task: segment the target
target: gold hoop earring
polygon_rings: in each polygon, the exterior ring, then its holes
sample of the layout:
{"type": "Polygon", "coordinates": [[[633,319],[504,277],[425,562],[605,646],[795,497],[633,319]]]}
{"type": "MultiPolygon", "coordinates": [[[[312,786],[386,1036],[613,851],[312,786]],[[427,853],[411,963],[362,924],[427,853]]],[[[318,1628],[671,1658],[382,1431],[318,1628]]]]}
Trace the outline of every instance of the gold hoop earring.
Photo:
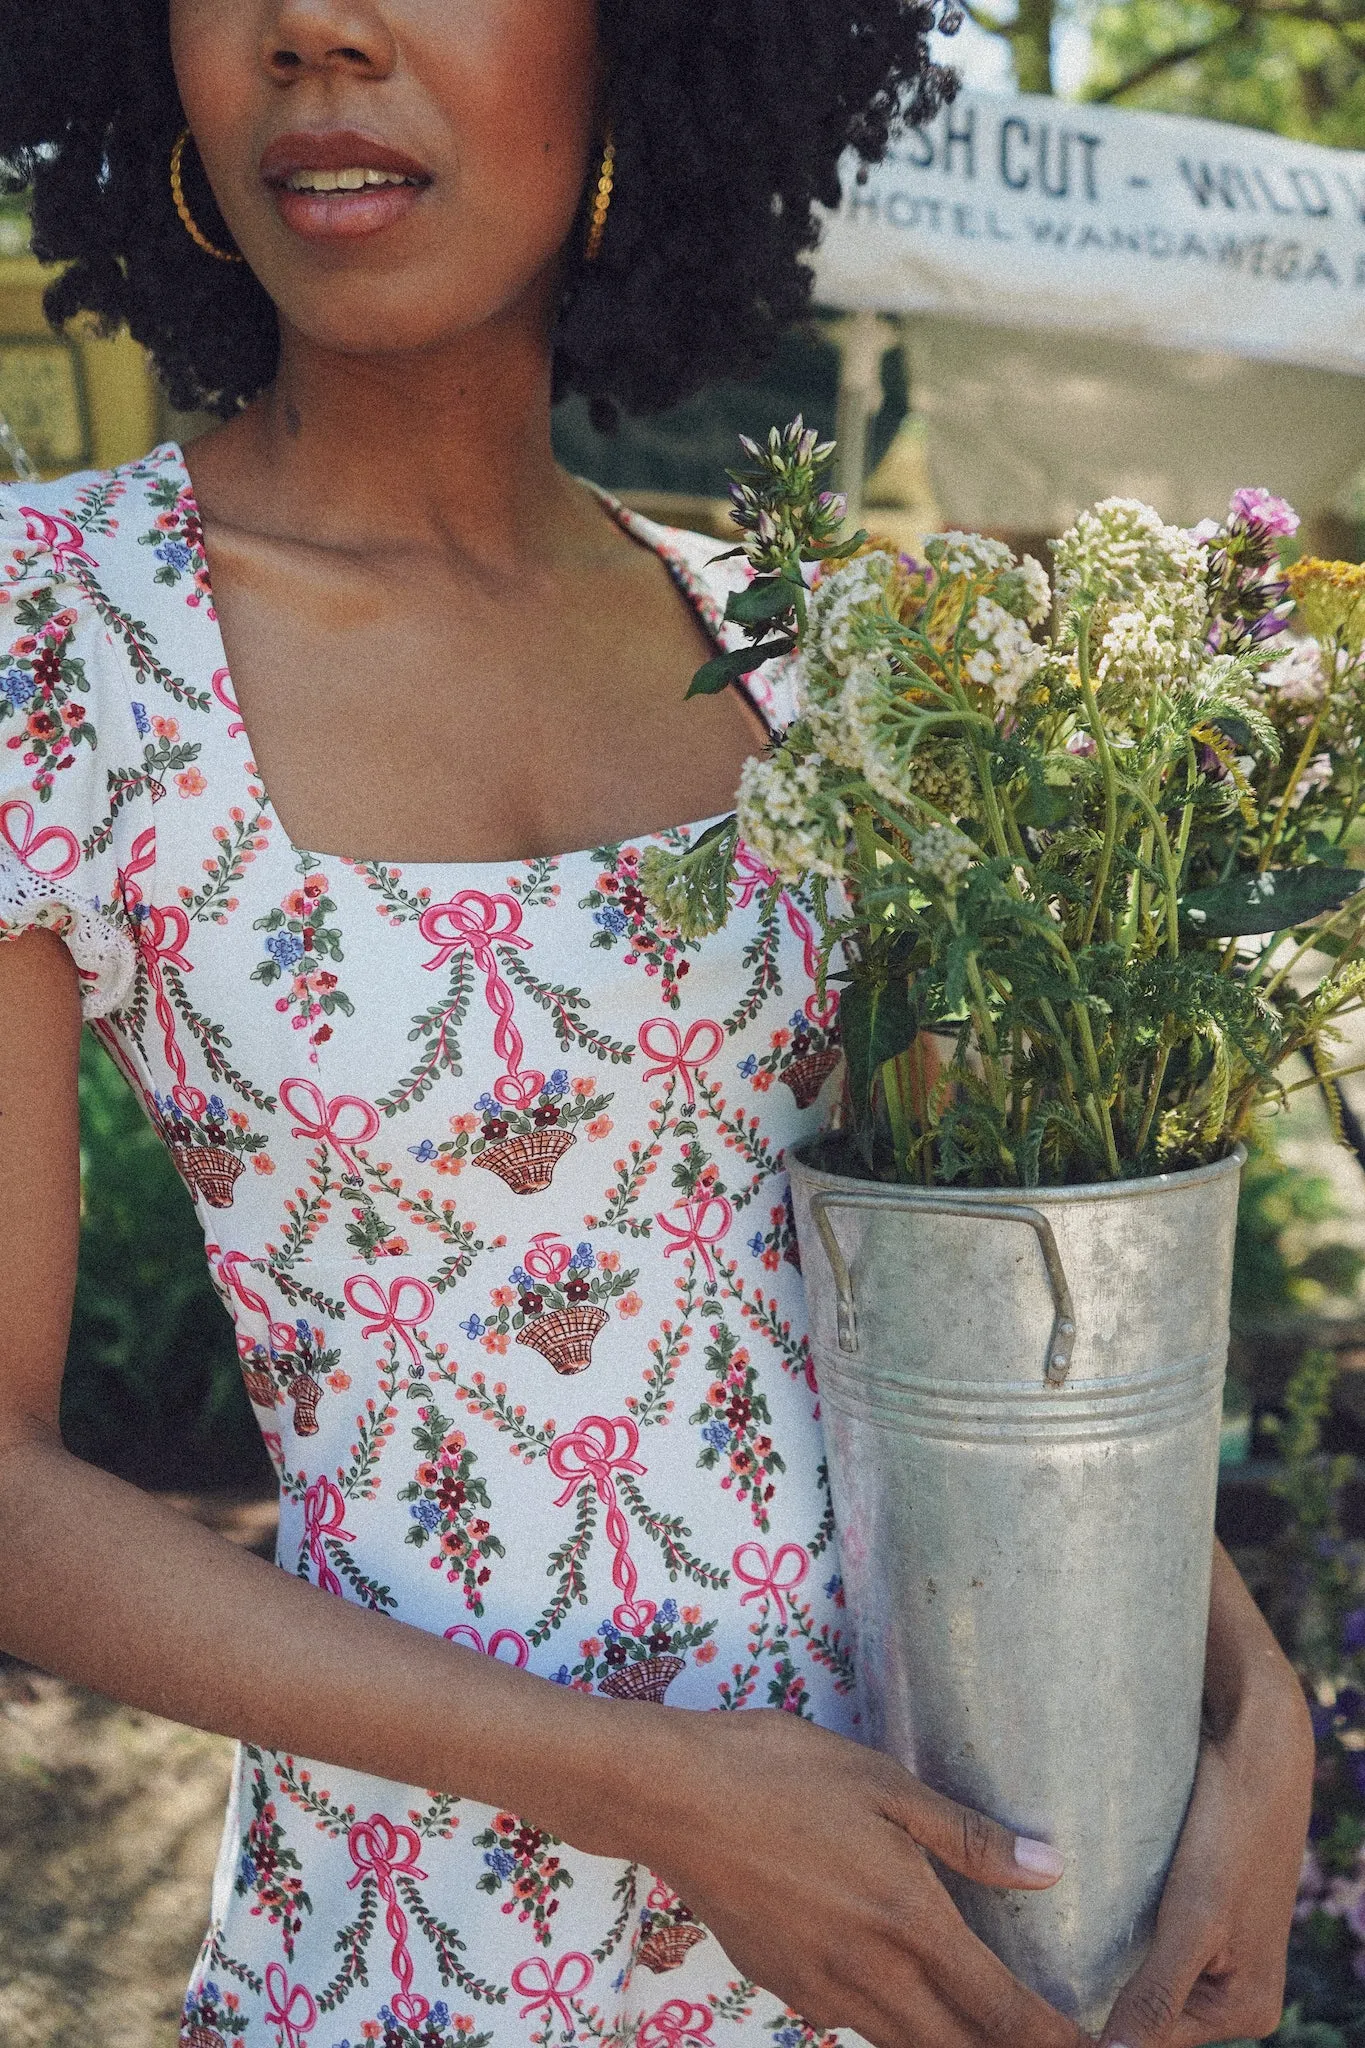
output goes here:
{"type": "Polygon", "coordinates": [[[616,147],[612,131],[608,127],[601,167],[591,207],[585,254],[587,264],[595,264],[599,259],[612,200],[615,180],[616,147]]]}
{"type": "Polygon", "coordinates": [[[173,202],[180,221],[195,244],[206,254],[221,262],[240,266],[246,261],[239,253],[221,249],[208,239],[196,222],[185,197],[183,181],[183,160],[185,148],[190,138],[190,130],[187,126],[178,137],[171,154],[170,165],[170,179],[173,202]]]}

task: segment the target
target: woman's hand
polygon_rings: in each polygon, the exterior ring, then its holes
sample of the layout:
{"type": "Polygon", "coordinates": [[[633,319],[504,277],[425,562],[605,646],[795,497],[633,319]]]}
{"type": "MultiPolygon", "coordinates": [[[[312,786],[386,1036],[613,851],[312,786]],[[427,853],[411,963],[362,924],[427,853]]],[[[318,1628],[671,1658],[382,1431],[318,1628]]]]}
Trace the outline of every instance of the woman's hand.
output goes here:
{"type": "Polygon", "coordinates": [[[785,1713],[674,1714],[643,1706],[629,1747],[646,1769],[636,1779],[637,1838],[614,1846],[658,1871],[717,1938],[737,1968],[819,2028],[852,2027],[876,2048],[1090,2048],[1089,2038],[1021,1985],[967,1928],[931,1865],[931,1858],[981,1883],[1003,1888],[1046,1889],[1061,1873],[1055,1854],[932,1792],[890,1759],[785,1713]]]}
{"type": "Polygon", "coordinates": [[[1281,2019],[1287,1945],[1311,1803],[1313,1735],[1301,1688],[1231,1562],[1220,1549],[1215,1560],[1206,1689],[1211,1728],[1201,1754],[1193,1799],[1160,1908],[1157,1932],[1149,1957],[1118,1999],[1102,2038],[1106,2048],[1181,2048],[1270,2034],[1281,2019]]]}

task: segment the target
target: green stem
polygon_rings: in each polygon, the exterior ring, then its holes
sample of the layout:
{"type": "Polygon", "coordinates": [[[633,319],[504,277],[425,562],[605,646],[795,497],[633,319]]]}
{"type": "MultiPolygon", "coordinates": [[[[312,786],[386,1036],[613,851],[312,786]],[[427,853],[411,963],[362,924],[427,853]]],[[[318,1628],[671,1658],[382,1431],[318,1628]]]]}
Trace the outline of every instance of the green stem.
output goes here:
{"type": "Polygon", "coordinates": [[[1268,867],[1284,827],[1295,790],[1302,775],[1311,760],[1320,734],[1326,707],[1315,718],[1288,781],[1276,813],[1270,836],[1261,854],[1257,872],[1264,872],[1268,867]]]}
{"type": "Polygon", "coordinates": [[[1171,1048],[1163,1044],[1159,1052],[1147,1096],[1143,1118],[1136,1141],[1135,1156],[1140,1162],[1159,1106],[1160,1096],[1170,1058],[1171,1048]]]}
{"type": "Polygon", "coordinates": [[[1082,694],[1096,747],[1105,794],[1105,833],[1091,904],[1083,932],[1082,944],[1091,943],[1104,903],[1118,837],[1118,781],[1107,734],[1096,703],[1089,670],[1089,619],[1084,617],[1079,623],[1077,644],[1078,672],[1082,694]]]}
{"type": "Polygon", "coordinates": [[[1082,1003],[1072,1005],[1080,1037],[1092,1094],[1098,1111],[1107,1160],[1112,1177],[1116,1180],[1122,1177],[1108,1104],[1103,1094],[1099,1065],[1088,1013],[1082,1003]]]}

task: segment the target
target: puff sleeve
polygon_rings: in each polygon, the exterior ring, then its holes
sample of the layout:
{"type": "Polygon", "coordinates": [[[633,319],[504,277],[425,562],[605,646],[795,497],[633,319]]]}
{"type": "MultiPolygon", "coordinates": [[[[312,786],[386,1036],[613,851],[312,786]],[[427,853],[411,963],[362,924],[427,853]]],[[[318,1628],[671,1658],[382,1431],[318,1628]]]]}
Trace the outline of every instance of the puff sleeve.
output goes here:
{"type": "Polygon", "coordinates": [[[120,899],[119,866],[138,805],[120,802],[118,765],[136,737],[121,660],[100,614],[94,567],[79,529],[65,515],[40,509],[51,488],[22,485],[0,487],[0,943],[43,928],[61,935],[76,963],[87,1021],[110,1015],[126,1002],[134,984],[137,955],[133,927],[120,899]]]}

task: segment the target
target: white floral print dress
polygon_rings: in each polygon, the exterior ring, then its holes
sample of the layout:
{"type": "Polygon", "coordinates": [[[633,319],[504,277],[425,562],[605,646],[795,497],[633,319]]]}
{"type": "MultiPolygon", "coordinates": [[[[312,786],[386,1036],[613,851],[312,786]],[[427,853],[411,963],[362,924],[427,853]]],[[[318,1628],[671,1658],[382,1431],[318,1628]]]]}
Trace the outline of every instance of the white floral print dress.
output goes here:
{"type": "MultiPolygon", "coordinates": [[[[62,934],[80,970],[87,1017],[142,1097],[199,1209],[213,1280],[235,1323],[243,1375],[281,1484],[279,1566],[326,1591],[589,1692],[713,1711],[776,1704],[848,1733],[853,1724],[851,1673],[782,1156],[820,1122],[819,1095],[836,1062],[834,1004],[817,992],[811,916],[751,858],[729,928],[697,945],[661,929],[636,881],[647,844],[681,845],[698,825],[528,862],[356,864],[291,845],[256,770],[225,662],[190,481],[176,445],[120,470],[0,490],[0,939],[41,925],[62,934]]],[[[638,2043],[640,2048],[721,2048],[740,2037],[795,2048],[810,2032],[736,1972],[713,1938],[648,1870],[576,1853],[510,1813],[248,1746],[240,1751],[206,1940],[184,2011],[183,2048],[453,2048],[453,2043],[638,2043]]],[[[621,523],[662,557],[716,637],[733,566],[711,567],[717,544],[629,517],[621,523]]],[[[760,675],[748,687],[771,724],[786,722],[780,682],[760,675]]]]}

